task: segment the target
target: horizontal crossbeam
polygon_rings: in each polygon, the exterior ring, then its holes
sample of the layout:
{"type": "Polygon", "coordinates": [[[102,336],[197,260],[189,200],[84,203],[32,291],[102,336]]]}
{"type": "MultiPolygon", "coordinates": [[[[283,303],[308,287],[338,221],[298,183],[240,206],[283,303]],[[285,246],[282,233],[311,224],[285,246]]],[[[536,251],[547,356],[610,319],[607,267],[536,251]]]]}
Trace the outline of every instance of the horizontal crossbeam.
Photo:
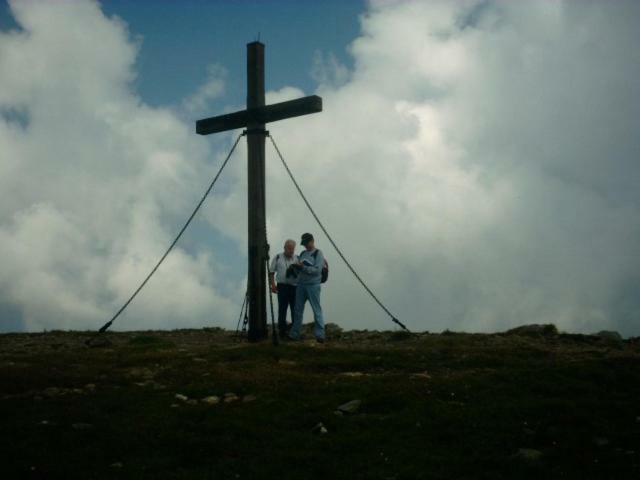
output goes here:
{"type": "Polygon", "coordinates": [[[315,95],[289,101],[274,104],[254,109],[240,111],[228,114],[203,119],[196,122],[196,133],[204,135],[247,127],[249,123],[256,123],[263,124],[304,115],[320,112],[322,111],[322,98],[318,96],[315,95]]]}

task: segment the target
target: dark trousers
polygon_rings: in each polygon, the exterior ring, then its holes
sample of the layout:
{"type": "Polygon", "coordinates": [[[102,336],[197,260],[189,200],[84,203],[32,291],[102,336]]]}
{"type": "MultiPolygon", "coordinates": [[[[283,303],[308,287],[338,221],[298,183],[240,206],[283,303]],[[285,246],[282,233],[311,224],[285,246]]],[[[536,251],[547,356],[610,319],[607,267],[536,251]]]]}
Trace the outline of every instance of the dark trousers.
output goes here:
{"type": "Polygon", "coordinates": [[[286,332],[287,324],[286,319],[288,307],[290,310],[291,316],[291,320],[293,323],[296,297],[296,286],[287,284],[278,284],[278,290],[277,294],[278,298],[278,328],[281,334],[286,332]]]}

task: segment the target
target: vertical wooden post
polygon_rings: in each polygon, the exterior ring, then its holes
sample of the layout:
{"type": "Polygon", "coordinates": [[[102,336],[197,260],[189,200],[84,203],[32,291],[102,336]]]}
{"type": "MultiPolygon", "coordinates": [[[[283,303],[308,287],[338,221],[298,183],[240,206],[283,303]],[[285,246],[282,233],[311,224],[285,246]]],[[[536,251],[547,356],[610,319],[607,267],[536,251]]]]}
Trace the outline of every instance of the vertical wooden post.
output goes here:
{"type": "MultiPolygon", "coordinates": [[[[248,337],[249,341],[260,341],[268,336],[266,306],[266,222],[265,199],[265,124],[250,120],[247,125],[248,163],[248,285],[249,307],[249,322],[248,337]]],[[[264,71],[264,44],[257,42],[247,43],[247,110],[265,106],[264,71]]]]}
{"type": "Polygon", "coordinates": [[[268,337],[267,318],[267,264],[267,254],[265,194],[265,123],[301,116],[322,111],[322,99],[316,95],[265,106],[264,44],[257,41],[247,44],[247,110],[201,119],[196,122],[196,133],[204,135],[246,127],[248,151],[248,296],[249,325],[248,340],[258,341],[268,337]]]}

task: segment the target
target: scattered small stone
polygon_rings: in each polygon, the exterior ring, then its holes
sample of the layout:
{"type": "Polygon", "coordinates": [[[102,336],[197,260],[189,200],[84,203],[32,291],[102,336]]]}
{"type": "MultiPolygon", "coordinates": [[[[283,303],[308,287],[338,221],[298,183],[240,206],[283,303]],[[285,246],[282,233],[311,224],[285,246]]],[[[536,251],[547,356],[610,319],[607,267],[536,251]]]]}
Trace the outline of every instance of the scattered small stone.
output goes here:
{"type": "Polygon", "coordinates": [[[526,448],[520,448],[517,453],[516,456],[524,460],[529,461],[535,461],[539,460],[542,456],[542,452],[538,450],[534,449],[526,448]]]}
{"type": "Polygon", "coordinates": [[[607,438],[603,437],[594,437],[593,440],[593,442],[596,446],[601,447],[607,446],[610,442],[607,438]]]}
{"type": "Polygon", "coordinates": [[[523,430],[523,432],[527,435],[534,435],[535,433],[535,431],[529,428],[525,427],[523,430]]]}
{"type": "Polygon", "coordinates": [[[62,390],[60,388],[54,387],[48,387],[42,392],[44,396],[49,397],[54,397],[58,396],[62,394],[62,390]]]}
{"type": "Polygon", "coordinates": [[[339,374],[340,376],[351,377],[361,377],[365,375],[363,372],[359,372],[355,371],[357,372],[342,372],[339,374]]]}
{"type": "Polygon", "coordinates": [[[69,394],[76,394],[78,395],[86,393],[83,389],[77,388],[48,387],[41,392],[43,397],[51,398],[68,395],[69,394]]]}
{"type": "Polygon", "coordinates": [[[181,401],[185,402],[190,399],[186,396],[178,393],[179,394],[175,394],[174,398],[181,401]]]}
{"type": "Polygon", "coordinates": [[[198,404],[198,401],[195,399],[187,399],[185,403],[193,406],[198,404]]]}
{"type": "Polygon", "coordinates": [[[43,397],[39,395],[36,395],[33,397],[34,401],[42,401],[43,399],[43,397]]]}
{"type": "Polygon", "coordinates": [[[169,407],[174,408],[178,408],[179,406],[179,404],[174,403],[169,407]]]}
{"type": "Polygon", "coordinates": [[[279,364],[289,366],[296,366],[297,364],[297,362],[289,360],[280,359],[278,362],[279,364]]]}
{"type": "Polygon", "coordinates": [[[144,367],[138,368],[140,367],[136,367],[129,370],[128,375],[130,377],[135,377],[144,379],[149,380],[153,378],[154,374],[149,368],[144,367]]]}
{"type": "Polygon", "coordinates": [[[420,372],[412,374],[411,373],[411,378],[424,379],[431,379],[431,375],[426,371],[422,372],[420,372]]]}
{"type": "Polygon", "coordinates": [[[245,395],[242,400],[244,402],[242,403],[247,403],[255,401],[258,398],[254,395],[245,395]]]}
{"type": "Polygon", "coordinates": [[[356,413],[360,408],[361,404],[361,400],[356,399],[348,402],[338,407],[337,410],[342,412],[343,413],[349,414],[356,413]]]}
{"type": "Polygon", "coordinates": [[[206,363],[207,361],[206,359],[198,357],[193,357],[192,360],[197,363],[206,363]]]}
{"type": "Polygon", "coordinates": [[[81,423],[76,423],[72,424],[72,428],[76,430],[81,430],[79,431],[85,430],[89,430],[93,428],[94,426],[91,424],[87,423],[83,423],[79,422],[81,423]]]}
{"type": "Polygon", "coordinates": [[[112,464],[111,463],[110,467],[115,469],[119,469],[123,468],[123,466],[122,462],[116,462],[112,464]]]}
{"type": "Polygon", "coordinates": [[[84,389],[90,392],[94,392],[96,388],[96,385],[92,383],[91,383],[84,385],[84,389]]]}
{"type": "Polygon", "coordinates": [[[334,413],[334,415],[338,416],[342,416],[344,415],[342,411],[338,410],[335,410],[334,413]]]}
{"type": "Polygon", "coordinates": [[[230,392],[224,394],[224,402],[226,403],[230,403],[239,400],[239,397],[234,393],[230,392]]]}
{"type": "Polygon", "coordinates": [[[220,402],[220,398],[217,396],[207,396],[201,400],[202,402],[208,405],[214,405],[219,403],[220,402]]]}
{"type": "Polygon", "coordinates": [[[321,421],[313,427],[311,431],[316,434],[324,434],[328,433],[328,431],[321,421]]]}

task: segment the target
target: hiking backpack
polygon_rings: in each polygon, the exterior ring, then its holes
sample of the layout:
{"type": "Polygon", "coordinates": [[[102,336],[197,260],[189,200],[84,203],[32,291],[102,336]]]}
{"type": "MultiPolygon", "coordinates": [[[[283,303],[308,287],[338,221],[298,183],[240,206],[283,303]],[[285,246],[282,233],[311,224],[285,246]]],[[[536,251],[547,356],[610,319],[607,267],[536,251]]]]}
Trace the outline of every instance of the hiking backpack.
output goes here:
{"type": "MultiPolygon", "coordinates": [[[[329,272],[329,271],[328,263],[325,257],[324,262],[324,264],[321,273],[321,283],[325,283],[327,281],[329,272]]],[[[314,260],[317,258],[317,253],[318,251],[317,248],[313,254],[314,260]]]]}

